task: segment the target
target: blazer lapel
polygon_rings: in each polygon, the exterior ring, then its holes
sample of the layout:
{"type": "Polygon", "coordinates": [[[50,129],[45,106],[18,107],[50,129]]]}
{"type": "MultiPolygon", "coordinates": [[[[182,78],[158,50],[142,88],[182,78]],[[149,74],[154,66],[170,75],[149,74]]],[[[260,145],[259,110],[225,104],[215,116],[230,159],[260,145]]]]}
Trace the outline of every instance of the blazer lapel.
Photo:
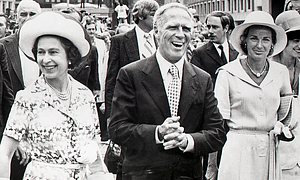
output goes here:
{"type": "Polygon", "coordinates": [[[16,34],[12,35],[10,39],[7,39],[6,43],[6,47],[8,60],[9,61],[11,62],[13,69],[15,72],[19,80],[22,84],[23,87],[24,85],[24,84],[22,76],[22,71],[20,59],[18,45],[18,33],[14,33],[16,34]]]}
{"type": "Polygon", "coordinates": [[[224,63],[223,63],[221,58],[218,53],[215,47],[211,41],[207,43],[207,54],[212,57],[213,61],[214,60],[221,65],[224,65],[224,63]]]}
{"type": "Polygon", "coordinates": [[[192,66],[189,62],[185,61],[184,63],[183,74],[182,85],[180,99],[178,112],[178,116],[182,117],[180,118],[181,120],[185,119],[185,117],[194,99],[196,91],[197,91],[198,83],[194,78],[195,78],[196,74],[192,66]]]}
{"type": "Polygon", "coordinates": [[[237,57],[239,53],[237,53],[239,52],[235,50],[231,43],[227,43],[229,44],[229,62],[235,60],[237,57]]]}
{"type": "Polygon", "coordinates": [[[150,96],[153,100],[164,117],[170,117],[170,110],[168,101],[167,97],[162,78],[161,74],[156,58],[156,52],[155,54],[148,58],[142,70],[145,75],[145,77],[142,83],[149,94],[150,96]]]}
{"type": "Polygon", "coordinates": [[[136,32],[134,27],[133,29],[127,32],[124,36],[125,38],[124,37],[125,41],[124,43],[127,53],[128,57],[131,62],[140,59],[139,50],[138,46],[136,32]]]}

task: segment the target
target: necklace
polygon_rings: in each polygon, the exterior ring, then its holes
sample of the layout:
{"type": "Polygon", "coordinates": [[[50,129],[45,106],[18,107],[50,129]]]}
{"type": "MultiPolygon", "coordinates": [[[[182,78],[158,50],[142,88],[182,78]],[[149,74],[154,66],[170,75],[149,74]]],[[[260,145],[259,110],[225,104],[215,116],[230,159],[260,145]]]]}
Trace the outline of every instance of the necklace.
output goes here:
{"type": "Polygon", "coordinates": [[[253,74],[258,78],[259,78],[265,73],[267,65],[267,63],[266,61],[263,69],[260,73],[258,72],[259,73],[254,72],[250,65],[249,66],[248,59],[246,59],[246,64],[247,66],[250,70],[252,74],[253,74]]]}
{"type": "Polygon", "coordinates": [[[49,86],[54,92],[57,96],[57,97],[63,101],[66,101],[70,99],[71,91],[71,89],[69,85],[70,84],[69,82],[70,80],[68,79],[67,87],[65,92],[61,92],[55,88],[50,84],[48,82],[46,78],[45,79],[46,82],[49,86]]]}

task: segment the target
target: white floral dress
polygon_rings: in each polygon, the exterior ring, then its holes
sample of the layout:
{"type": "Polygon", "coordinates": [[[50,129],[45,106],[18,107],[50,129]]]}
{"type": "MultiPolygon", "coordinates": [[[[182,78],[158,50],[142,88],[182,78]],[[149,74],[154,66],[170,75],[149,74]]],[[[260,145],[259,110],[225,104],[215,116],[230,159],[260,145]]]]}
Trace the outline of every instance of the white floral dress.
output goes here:
{"type": "Polygon", "coordinates": [[[17,140],[26,142],[25,148],[32,160],[28,165],[23,179],[44,179],[51,180],[84,179],[83,166],[78,163],[76,159],[79,155],[79,148],[93,141],[100,133],[98,117],[94,98],[92,92],[86,87],[69,76],[72,88],[70,104],[69,108],[63,106],[60,100],[45,82],[42,74],[36,81],[24,90],[18,92],[10,114],[8,120],[4,134],[17,140]]]}

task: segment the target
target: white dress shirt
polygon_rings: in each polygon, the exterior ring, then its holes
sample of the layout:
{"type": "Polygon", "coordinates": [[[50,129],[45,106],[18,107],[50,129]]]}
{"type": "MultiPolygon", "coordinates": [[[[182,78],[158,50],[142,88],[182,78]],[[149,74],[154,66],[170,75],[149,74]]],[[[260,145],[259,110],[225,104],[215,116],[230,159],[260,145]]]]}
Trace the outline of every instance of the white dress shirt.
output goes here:
{"type": "MultiPolygon", "coordinates": [[[[143,55],[142,57],[142,52],[147,51],[145,47],[144,46],[144,42],[145,44],[146,40],[144,36],[147,33],[143,31],[139,26],[135,26],[136,36],[137,34],[137,40],[139,52],[140,59],[144,59],[143,55]]],[[[152,52],[153,54],[156,50],[156,46],[155,45],[153,31],[150,31],[149,33],[151,37],[150,40],[152,46],[153,46],[152,52]]]]}
{"type": "Polygon", "coordinates": [[[228,64],[229,60],[229,45],[226,39],[223,44],[220,44],[213,43],[215,47],[216,48],[219,55],[221,58],[221,49],[218,47],[221,45],[223,46],[223,50],[228,64]]]}
{"type": "MultiPolygon", "coordinates": [[[[172,80],[173,77],[172,76],[169,72],[169,70],[172,65],[172,63],[171,63],[164,58],[162,56],[159,50],[157,50],[156,57],[160,70],[164,85],[165,89],[166,94],[167,93],[167,89],[172,80]]],[[[184,55],[179,61],[175,63],[175,64],[178,69],[179,76],[180,82],[180,86],[179,88],[181,93],[182,80],[183,72],[183,67],[186,56],[184,55]]],[[[194,141],[193,137],[189,134],[187,134],[187,139],[188,141],[186,149],[179,149],[183,151],[184,152],[192,152],[194,149],[194,141]]],[[[158,137],[158,128],[156,128],[156,132],[155,136],[156,142],[157,144],[164,143],[164,141],[160,141],[158,137]]]]}

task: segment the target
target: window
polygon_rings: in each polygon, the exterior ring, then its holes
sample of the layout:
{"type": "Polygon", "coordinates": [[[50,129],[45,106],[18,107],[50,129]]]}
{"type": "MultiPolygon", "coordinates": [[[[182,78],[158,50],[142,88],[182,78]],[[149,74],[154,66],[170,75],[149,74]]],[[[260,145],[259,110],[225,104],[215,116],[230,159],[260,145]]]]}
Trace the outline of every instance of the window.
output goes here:
{"type": "Polygon", "coordinates": [[[241,0],[240,3],[241,10],[245,9],[244,8],[243,5],[244,7],[244,0],[241,0]]]}
{"type": "Polygon", "coordinates": [[[234,11],[237,11],[237,0],[234,0],[234,11]]]}
{"type": "Polygon", "coordinates": [[[215,2],[212,2],[212,11],[215,11],[215,2]]]}
{"type": "Polygon", "coordinates": [[[228,4],[228,11],[231,11],[231,1],[229,0],[227,0],[228,4]]]}
{"type": "Polygon", "coordinates": [[[247,6],[250,11],[251,8],[251,0],[247,0],[247,6]]]}

